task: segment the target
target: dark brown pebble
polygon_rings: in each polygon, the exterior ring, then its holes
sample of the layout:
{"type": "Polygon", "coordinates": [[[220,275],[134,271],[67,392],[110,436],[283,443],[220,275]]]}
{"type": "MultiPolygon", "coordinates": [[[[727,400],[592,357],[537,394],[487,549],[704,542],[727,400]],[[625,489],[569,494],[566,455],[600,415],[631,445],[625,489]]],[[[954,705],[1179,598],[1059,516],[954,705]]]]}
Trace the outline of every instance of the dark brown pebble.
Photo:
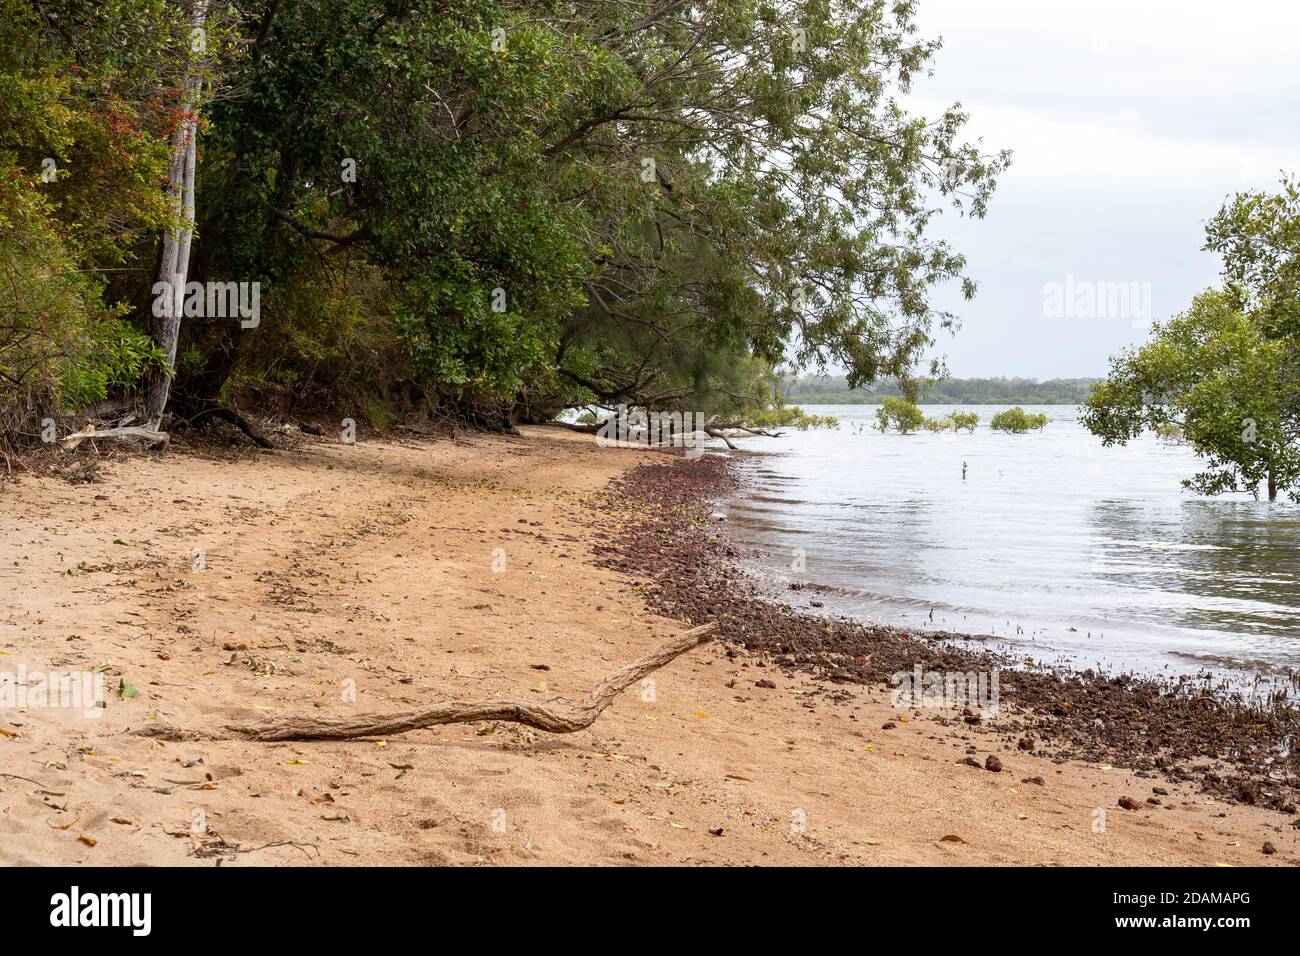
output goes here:
{"type": "Polygon", "coordinates": [[[1267,841],[1263,844],[1262,851],[1265,855],[1272,855],[1277,852],[1276,847],[1270,842],[1267,841]]]}
{"type": "Polygon", "coordinates": [[[882,730],[888,730],[895,729],[897,725],[893,721],[887,722],[882,725],[882,730]]]}
{"type": "Polygon", "coordinates": [[[1027,736],[1021,738],[1018,742],[1018,749],[1026,751],[1032,751],[1035,744],[1034,738],[1027,736]]]}
{"type": "Polygon", "coordinates": [[[1122,808],[1133,811],[1140,809],[1141,805],[1133,798],[1126,795],[1120,797],[1117,804],[1122,808]]]}
{"type": "Polygon", "coordinates": [[[765,679],[761,679],[755,682],[755,687],[770,689],[776,689],[776,685],[772,681],[765,679]]]}
{"type": "Polygon", "coordinates": [[[1004,768],[1001,761],[996,755],[989,755],[985,762],[985,769],[991,772],[999,772],[1004,768]]]}
{"type": "Polygon", "coordinates": [[[1039,776],[1034,776],[1033,777],[1023,778],[1021,783],[1040,786],[1045,786],[1045,781],[1043,777],[1039,776]]]}

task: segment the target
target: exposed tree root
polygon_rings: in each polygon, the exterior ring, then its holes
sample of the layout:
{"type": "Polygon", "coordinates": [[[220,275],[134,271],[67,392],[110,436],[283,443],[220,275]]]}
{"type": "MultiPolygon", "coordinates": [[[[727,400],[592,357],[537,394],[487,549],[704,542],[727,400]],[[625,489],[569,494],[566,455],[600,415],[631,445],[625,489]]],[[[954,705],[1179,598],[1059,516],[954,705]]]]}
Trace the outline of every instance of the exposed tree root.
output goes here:
{"type": "Polygon", "coordinates": [[[252,725],[226,725],[224,734],[207,734],[166,725],[153,725],[134,731],[136,735],[172,740],[218,739],[225,737],[262,741],[305,740],[335,740],[392,735],[436,725],[493,720],[517,723],[551,733],[572,733],[589,727],[622,691],[676,658],[713,638],[718,624],[710,623],[686,631],[649,654],[621,668],[598,685],[582,703],[565,712],[531,701],[495,700],[441,704],[425,709],[384,714],[370,714],[344,718],[314,718],[298,717],[276,718],[252,725]]]}
{"type": "Polygon", "coordinates": [[[232,409],[219,406],[206,409],[196,415],[190,420],[190,424],[194,424],[206,417],[216,418],[232,425],[239,429],[248,439],[261,448],[272,449],[277,447],[263,435],[241,414],[232,409]]]}

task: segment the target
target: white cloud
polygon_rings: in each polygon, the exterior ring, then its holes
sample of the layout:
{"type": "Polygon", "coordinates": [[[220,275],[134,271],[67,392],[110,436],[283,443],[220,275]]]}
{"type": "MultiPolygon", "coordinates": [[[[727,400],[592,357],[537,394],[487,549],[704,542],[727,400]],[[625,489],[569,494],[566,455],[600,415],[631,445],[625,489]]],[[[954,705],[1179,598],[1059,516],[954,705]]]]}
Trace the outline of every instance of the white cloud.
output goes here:
{"type": "Polygon", "coordinates": [[[1294,43],[1300,34],[1300,5],[1241,0],[1229,7],[1204,1],[1098,0],[1087,2],[920,0],[920,35],[946,39],[932,76],[919,84],[910,104],[931,114],[959,100],[972,116],[967,138],[981,138],[988,149],[1011,148],[1016,154],[983,222],[948,221],[944,228],[967,256],[982,292],[973,303],[949,302],[965,318],[965,330],[944,348],[957,374],[1101,375],[1108,355],[1144,333],[1102,323],[1047,327],[1037,307],[1043,283],[1070,273],[1098,281],[1152,281],[1157,319],[1184,308],[1193,294],[1215,279],[1218,262],[1202,250],[1203,224],[1232,192],[1275,185],[1280,169],[1300,173],[1300,77],[1294,43]]]}

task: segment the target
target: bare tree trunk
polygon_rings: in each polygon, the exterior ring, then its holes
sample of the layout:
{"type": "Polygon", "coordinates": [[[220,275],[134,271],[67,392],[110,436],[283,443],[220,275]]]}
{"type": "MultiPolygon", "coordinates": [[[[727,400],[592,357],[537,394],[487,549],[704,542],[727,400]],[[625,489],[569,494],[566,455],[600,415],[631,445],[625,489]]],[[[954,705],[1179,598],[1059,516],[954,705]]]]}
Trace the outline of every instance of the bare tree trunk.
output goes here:
{"type": "Polygon", "coordinates": [[[1268,499],[1271,502],[1276,501],[1278,489],[1277,490],[1276,476],[1274,470],[1270,468],[1267,479],[1268,499]]]}
{"type": "MultiPolygon", "coordinates": [[[[181,104],[183,119],[173,136],[171,161],[167,191],[173,211],[181,221],[178,232],[165,233],[157,283],[163,283],[165,302],[160,322],[155,323],[153,331],[155,342],[164,352],[169,370],[175,365],[194,226],[195,208],[194,197],[200,78],[192,63],[185,81],[185,90],[181,104]]],[[[158,372],[151,386],[148,403],[148,428],[159,431],[171,388],[171,371],[158,372]]],[[[211,0],[195,0],[191,18],[191,30],[203,30],[211,0]]]]}

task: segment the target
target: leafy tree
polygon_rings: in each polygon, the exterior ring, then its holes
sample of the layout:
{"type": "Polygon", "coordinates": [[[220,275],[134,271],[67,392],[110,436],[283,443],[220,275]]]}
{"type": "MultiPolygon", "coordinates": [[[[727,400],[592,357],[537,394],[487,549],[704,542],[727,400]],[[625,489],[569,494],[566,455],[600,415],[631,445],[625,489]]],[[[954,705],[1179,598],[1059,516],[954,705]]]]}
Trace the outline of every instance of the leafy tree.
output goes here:
{"type": "Polygon", "coordinates": [[[105,3],[55,2],[33,6],[13,0],[0,0],[0,199],[0,439],[34,435],[34,419],[66,413],[105,398],[110,390],[130,387],[161,358],[146,337],[121,318],[128,311],[108,277],[132,276],[137,269],[147,270],[151,237],[169,221],[159,186],[166,171],[166,140],[170,119],[165,96],[167,55],[174,40],[153,0],[115,0],[105,3]]]}
{"type": "Polygon", "coordinates": [[[888,397],[876,412],[877,426],[883,434],[892,427],[901,434],[909,434],[924,426],[926,418],[918,407],[904,399],[888,397]]]}
{"type": "Polygon", "coordinates": [[[977,413],[971,412],[959,412],[950,412],[946,417],[949,420],[954,431],[964,430],[973,433],[979,422],[980,417],[977,413]]]}
{"type": "Polygon", "coordinates": [[[1217,252],[1223,257],[1225,290],[1234,308],[1252,315],[1268,337],[1300,339],[1300,183],[1292,176],[1283,176],[1278,193],[1257,191],[1238,194],[1223,207],[1207,227],[1206,249],[1217,252]]]}
{"type": "Polygon", "coordinates": [[[1042,430],[1048,422],[1047,416],[1042,413],[1031,414],[1026,412],[1018,405],[1011,409],[996,413],[992,416],[990,425],[993,430],[1014,433],[1024,433],[1031,430],[1042,430]]]}
{"type": "Polygon", "coordinates": [[[1147,428],[1166,435],[1171,425],[1208,461],[1208,468],[1183,484],[1204,494],[1264,488],[1270,502],[1283,490],[1296,497],[1295,485],[1300,475],[1300,255],[1300,190],[1294,177],[1284,176],[1278,193],[1250,192],[1234,195],[1207,226],[1206,248],[1222,255],[1224,290],[1204,292],[1195,299],[1190,310],[1156,329],[1150,344],[1114,359],[1110,377],[1095,389],[1085,408],[1084,423],[1107,444],[1122,444],[1147,428]]]}
{"type": "Polygon", "coordinates": [[[1173,425],[1207,462],[1207,469],[1182,483],[1185,487],[1210,495],[1237,490],[1257,492],[1262,484],[1271,502],[1281,490],[1300,498],[1300,419],[1288,370],[1293,359],[1290,342],[1268,336],[1257,320],[1238,309],[1239,297],[1233,293],[1211,290],[1198,295],[1188,311],[1155,328],[1152,341],[1115,359],[1109,378],[1096,387],[1084,410],[1083,423],[1107,445],[1124,444],[1147,429],[1163,434],[1173,425]]]}
{"type": "MultiPolygon", "coordinates": [[[[852,384],[908,375],[936,332],[956,322],[931,304],[932,288],[951,279],[973,294],[963,257],[928,231],[942,208],[980,217],[1009,157],[964,141],[959,107],[919,116],[906,105],[913,77],[926,71],[939,44],[917,37],[912,0],[890,4],[844,0],[703,0],[695,4],[612,4],[599,0],[316,0],[312,3],[190,0],[0,0],[16,25],[0,74],[1,160],[27,173],[52,149],[74,172],[49,188],[49,219],[81,269],[114,269],[102,292],[84,288],[117,314],[124,303],[177,367],[172,404],[189,420],[237,388],[271,386],[298,393],[327,388],[404,392],[413,402],[492,400],[529,418],[595,403],[753,414],[776,398],[774,370],[789,357],[799,367],[833,361],[847,369],[852,384]],[[258,282],[265,311],[256,330],[211,317],[153,321],[149,288],[175,262],[192,282],[258,282]],[[194,25],[206,29],[207,46],[191,45],[194,25]],[[50,91],[47,111],[29,108],[50,91]]],[[[151,391],[152,422],[168,397],[170,378],[158,376],[151,391]]]]}

